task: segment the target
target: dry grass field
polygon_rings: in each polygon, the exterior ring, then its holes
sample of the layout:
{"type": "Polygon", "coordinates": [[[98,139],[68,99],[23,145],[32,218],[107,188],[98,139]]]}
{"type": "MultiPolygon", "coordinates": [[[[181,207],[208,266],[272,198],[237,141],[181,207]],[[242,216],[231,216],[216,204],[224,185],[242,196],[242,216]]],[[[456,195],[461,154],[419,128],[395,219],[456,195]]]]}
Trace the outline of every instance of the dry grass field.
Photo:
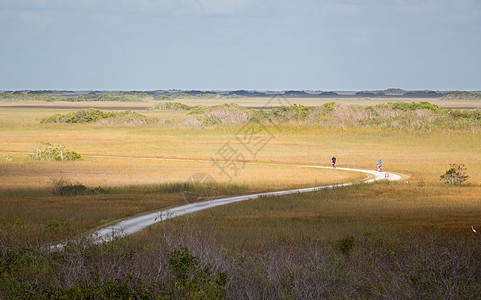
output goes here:
{"type": "MultiPolygon", "coordinates": [[[[213,162],[200,160],[223,160],[220,152],[228,142],[237,147],[242,147],[235,137],[236,129],[223,129],[160,128],[153,126],[111,126],[80,124],[50,125],[39,124],[39,120],[63,110],[56,109],[0,108],[1,127],[0,138],[1,145],[0,154],[0,201],[3,208],[0,214],[0,220],[6,225],[21,221],[31,228],[45,226],[50,222],[63,221],[69,229],[44,236],[44,240],[60,239],[87,231],[108,222],[141,213],[198,200],[205,196],[179,190],[174,193],[162,193],[165,184],[186,182],[194,174],[208,174],[215,182],[224,187],[219,191],[214,191],[213,197],[338,183],[366,179],[365,175],[348,172],[305,168],[292,165],[303,161],[290,159],[291,149],[276,159],[272,159],[270,153],[259,153],[259,157],[250,157],[248,152],[244,151],[242,160],[237,163],[237,169],[228,169],[227,175],[213,162]],[[64,145],[84,156],[82,160],[60,162],[31,160],[28,155],[43,142],[64,145]],[[101,187],[106,190],[106,194],[69,196],[53,195],[51,191],[54,181],[67,180],[75,184],[79,183],[91,188],[101,187]],[[265,162],[276,162],[282,165],[270,165],[265,162]],[[238,187],[229,191],[230,183],[238,187]]],[[[277,145],[290,146],[289,138],[277,141],[275,137],[264,149],[275,155],[277,145]]],[[[324,157],[324,165],[328,164],[330,157],[324,157]]],[[[38,232],[32,229],[32,236],[38,232]]],[[[9,231],[2,231],[4,236],[9,231]]]]}
{"type": "MultiPolygon", "coordinates": [[[[153,298],[165,292],[173,297],[230,298],[382,298],[479,298],[481,294],[480,277],[481,237],[470,228],[481,229],[481,132],[468,129],[403,130],[347,127],[332,128],[288,125],[268,128],[270,134],[263,132],[258,137],[273,137],[254,155],[237,138],[241,127],[212,126],[204,128],[160,125],[41,124],[40,120],[53,114],[77,111],[82,103],[74,103],[71,108],[56,107],[65,103],[47,103],[48,108],[0,107],[0,272],[0,297],[44,298],[95,297],[153,298]],[[135,236],[99,247],[73,246],[60,255],[44,252],[40,246],[78,236],[91,230],[130,216],[190,202],[225,196],[366,179],[364,175],[336,170],[304,168],[297,165],[329,165],[334,154],[340,167],[375,169],[377,160],[382,158],[384,170],[405,175],[401,182],[360,185],[305,194],[265,198],[219,207],[156,225],[135,236]],[[27,155],[43,142],[64,145],[84,156],[80,161],[33,161],[27,155]],[[169,267],[174,252],[185,246],[196,256],[204,270],[190,269],[188,284],[170,285],[180,280],[169,267]],[[450,162],[466,164],[469,179],[462,187],[447,186],[438,179],[449,167],[450,162]],[[226,144],[236,150],[238,170],[228,169],[231,179],[209,160],[224,161],[226,144]],[[59,194],[54,184],[63,180],[84,185],[88,191],[77,194],[59,194]],[[211,181],[200,184],[188,183],[194,174],[209,174],[211,181]],[[219,281],[220,273],[228,279],[219,281]]],[[[183,111],[141,111],[144,115],[168,119],[187,118],[183,111]]],[[[122,110],[129,105],[139,107],[146,103],[95,103],[97,107],[122,110]]]]}
{"type": "MultiPolygon", "coordinates": [[[[301,168],[293,165],[328,165],[333,155],[337,157],[339,167],[374,169],[377,160],[382,158],[385,170],[404,174],[412,186],[440,186],[439,177],[448,167],[450,163],[463,163],[468,167],[469,183],[474,189],[481,184],[481,143],[480,134],[466,131],[440,131],[425,133],[356,129],[325,129],[313,127],[289,127],[271,128],[274,137],[255,155],[246,150],[236,136],[241,128],[179,128],[152,126],[118,126],[82,124],[39,124],[40,119],[66,110],[57,108],[0,108],[0,145],[1,168],[0,187],[4,194],[13,195],[23,189],[45,191],[52,185],[52,180],[66,179],[91,187],[114,188],[127,190],[135,186],[153,186],[165,183],[184,182],[194,174],[202,173],[211,175],[216,182],[244,186],[244,192],[273,190],[361,180],[363,175],[337,171],[301,168]],[[82,161],[62,162],[32,161],[27,155],[43,142],[64,145],[84,156],[82,161]],[[223,160],[222,151],[227,145],[232,146],[240,155],[236,170],[230,169],[227,176],[217,165],[201,160],[223,160]],[[4,160],[7,156],[13,158],[9,163],[4,160]],[[270,165],[266,163],[277,163],[283,165],[270,165]]],[[[1,196],[4,208],[1,218],[11,219],[12,217],[29,219],[36,210],[28,208],[41,206],[47,211],[46,203],[55,203],[54,198],[42,195],[33,203],[22,198],[14,200],[10,197],[1,196]],[[24,206],[16,204],[20,199],[24,206]]],[[[94,220],[122,217],[171,205],[155,199],[144,206],[135,204],[132,209],[120,209],[125,213],[103,216],[96,216],[94,220]]],[[[168,118],[182,118],[182,112],[162,111],[145,112],[168,118]]],[[[54,213],[46,213],[43,222],[56,218],[54,213]]],[[[124,103],[100,103],[100,106],[127,105],[124,103]]],[[[469,206],[473,196],[460,197],[469,206]]],[[[58,215],[58,219],[68,219],[67,213],[58,215]]],[[[64,209],[68,210],[69,202],[64,202],[64,209]]],[[[78,102],[69,111],[76,111],[78,102]]],[[[90,205],[90,209],[95,211],[96,205],[90,205]]],[[[115,196],[107,196],[113,201],[115,196]]],[[[47,103],[53,106],[58,103],[47,103]]]]}
{"type": "MultiPolygon", "coordinates": [[[[235,103],[245,107],[259,108],[266,107],[274,107],[282,105],[286,105],[286,103],[295,103],[307,106],[319,106],[325,103],[332,102],[342,105],[360,105],[365,106],[393,102],[419,102],[426,101],[444,108],[462,108],[477,109],[481,108],[481,100],[442,100],[438,98],[397,98],[393,97],[387,98],[296,98],[285,98],[273,99],[266,97],[242,97],[244,98],[226,99],[222,98],[214,99],[190,98],[184,99],[180,98],[172,101],[183,103],[191,106],[198,105],[221,105],[225,103],[235,103]]],[[[127,109],[139,110],[153,106],[160,102],[149,99],[146,99],[142,102],[115,102],[117,101],[101,102],[97,101],[93,102],[55,102],[33,101],[11,102],[0,102],[0,107],[16,107],[21,106],[62,107],[62,109],[75,108],[87,108],[92,107],[110,109],[127,109]]]]}

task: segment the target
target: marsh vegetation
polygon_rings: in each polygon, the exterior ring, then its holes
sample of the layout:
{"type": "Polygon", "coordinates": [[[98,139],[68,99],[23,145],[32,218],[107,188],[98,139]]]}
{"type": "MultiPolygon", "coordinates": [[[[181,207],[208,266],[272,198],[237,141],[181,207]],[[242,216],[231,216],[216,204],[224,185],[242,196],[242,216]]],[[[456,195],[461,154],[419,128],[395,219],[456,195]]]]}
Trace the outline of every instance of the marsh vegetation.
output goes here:
{"type": "Polygon", "coordinates": [[[0,155],[12,159],[0,163],[0,298],[153,298],[357,298],[481,298],[480,277],[481,237],[470,228],[481,229],[481,140],[479,112],[474,110],[446,110],[428,103],[393,103],[380,105],[346,106],[329,103],[315,107],[299,105],[257,110],[232,105],[189,107],[171,104],[138,114],[156,122],[109,122],[110,111],[88,110],[80,115],[75,107],[68,111],[56,109],[0,108],[0,155]],[[402,182],[365,185],[299,195],[264,198],[217,208],[166,222],[133,236],[103,245],[94,245],[82,239],[60,252],[47,252],[43,246],[80,236],[91,230],[133,215],[205,199],[264,191],[363,180],[363,175],[332,170],[303,168],[296,165],[328,165],[334,153],[341,167],[374,169],[377,159],[383,158],[383,169],[406,175],[402,182]],[[43,141],[68,147],[83,155],[81,161],[32,161],[27,155],[43,141]],[[218,154],[227,143],[243,154],[246,165],[231,179],[222,177],[217,166],[206,161],[219,159],[218,154]],[[259,132],[259,137],[273,137],[255,156],[246,150],[236,137],[246,125],[268,130],[259,132]],[[453,163],[466,165],[469,179],[460,186],[443,184],[439,179],[453,163]],[[210,174],[214,180],[200,184],[186,180],[196,173],[210,174]],[[40,122],[53,116],[61,122],[40,122]],[[92,111],[92,121],[80,121],[92,111]]]}

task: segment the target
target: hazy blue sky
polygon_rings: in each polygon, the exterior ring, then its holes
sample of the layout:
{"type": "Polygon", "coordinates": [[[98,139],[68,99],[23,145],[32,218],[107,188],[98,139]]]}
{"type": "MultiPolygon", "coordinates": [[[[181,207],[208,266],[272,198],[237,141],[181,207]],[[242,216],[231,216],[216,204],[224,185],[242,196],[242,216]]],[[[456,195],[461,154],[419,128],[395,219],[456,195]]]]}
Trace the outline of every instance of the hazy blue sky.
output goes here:
{"type": "Polygon", "coordinates": [[[382,89],[392,87],[409,89],[464,90],[481,90],[481,0],[366,0],[336,1],[314,0],[32,0],[0,0],[0,90],[37,89],[92,89],[111,90],[196,89],[270,89],[274,90],[295,89],[346,90],[382,89]]]}

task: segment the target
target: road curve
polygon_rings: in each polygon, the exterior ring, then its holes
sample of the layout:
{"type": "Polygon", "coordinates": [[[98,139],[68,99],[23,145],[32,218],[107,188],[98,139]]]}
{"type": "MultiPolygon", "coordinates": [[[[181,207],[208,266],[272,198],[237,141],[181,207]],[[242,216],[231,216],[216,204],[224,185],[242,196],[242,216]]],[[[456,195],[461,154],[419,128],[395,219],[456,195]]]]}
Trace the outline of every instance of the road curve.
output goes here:
{"type": "MultiPolygon", "coordinates": [[[[130,218],[124,220],[91,233],[89,237],[93,243],[98,244],[111,241],[115,238],[121,238],[139,232],[148,227],[162,221],[222,205],[269,196],[279,196],[300,193],[312,192],[330,188],[348,186],[360,183],[370,183],[381,180],[397,181],[403,179],[400,175],[392,173],[360,169],[342,168],[337,168],[337,170],[343,170],[347,171],[360,172],[374,176],[374,178],[368,179],[363,181],[306,188],[281,191],[260,193],[240,196],[236,196],[205,201],[192,203],[162,210],[130,218]]],[[[50,246],[50,250],[61,250],[69,242],[65,242],[50,246]]],[[[299,167],[314,168],[331,168],[329,167],[302,165],[295,165],[299,167]]]]}

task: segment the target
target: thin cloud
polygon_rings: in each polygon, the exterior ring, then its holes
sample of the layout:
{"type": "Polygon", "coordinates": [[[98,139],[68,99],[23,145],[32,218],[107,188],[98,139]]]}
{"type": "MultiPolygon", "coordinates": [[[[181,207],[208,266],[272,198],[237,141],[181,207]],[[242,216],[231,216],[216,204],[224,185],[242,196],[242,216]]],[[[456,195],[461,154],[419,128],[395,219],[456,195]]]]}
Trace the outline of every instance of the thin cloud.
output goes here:
{"type": "Polygon", "coordinates": [[[431,13],[435,13],[442,9],[444,5],[445,1],[443,0],[396,0],[397,10],[398,12],[406,14],[418,14],[431,13]]]}
{"type": "Polygon", "coordinates": [[[53,22],[52,18],[50,13],[46,12],[30,11],[21,11],[19,14],[19,18],[24,22],[32,25],[37,26],[43,27],[53,22]]]}
{"type": "Polygon", "coordinates": [[[470,22],[478,20],[481,15],[481,2],[478,0],[403,0],[396,0],[396,8],[399,13],[404,14],[412,14],[433,16],[442,21],[460,23],[470,22]]]}
{"type": "Polygon", "coordinates": [[[324,4],[322,7],[322,12],[324,15],[328,15],[334,17],[350,17],[357,16],[362,14],[362,8],[360,5],[345,3],[327,3],[329,4],[324,4]]]}
{"type": "Polygon", "coordinates": [[[73,0],[0,0],[0,10],[20,10],[67,11],[91,11],[107,13],[158,13],[168,15],[213,15],[234,14],[242,12],[253,4],[254,0],[102,0],[85,0],[83,1],[73,0]]]}

